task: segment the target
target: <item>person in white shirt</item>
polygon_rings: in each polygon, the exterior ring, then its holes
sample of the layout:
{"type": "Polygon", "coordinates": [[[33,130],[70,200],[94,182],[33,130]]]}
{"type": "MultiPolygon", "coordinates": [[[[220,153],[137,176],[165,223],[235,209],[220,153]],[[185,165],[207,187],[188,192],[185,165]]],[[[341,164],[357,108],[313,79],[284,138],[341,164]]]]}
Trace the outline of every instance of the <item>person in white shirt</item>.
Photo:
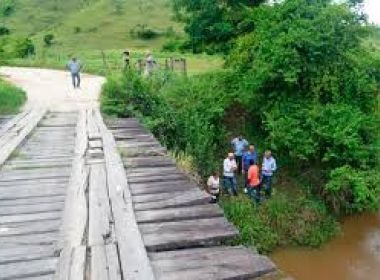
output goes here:
{"type": "Polygon", "coordinates": [[[207,181],[208,191],[210,193],[211,197],[210,203],[217,203],[219,199],[220,189],[220,185],[219,174],[216,170],[208,179],[207,181]]]}
{"type": "Polygon", "coordinates": [[[228,157],[224,160],[223,165],[223,173],[224,189],[230,194],[237,196],[237,184],[236,180],[235,173],[237,170],[237,164],[234,155],[234,153],[228,153],[228,157]]]}
{"type": "Polygon", "coordinates": [[[264,189],[265,193],[267,197],[270,197],[272,193],[272,181],[274,172],[277,170],[277,166],[276,161],[272,155],[271,151],[269,150],[268,149],[265,153],[262,165],[262,186],[264,189]]]}

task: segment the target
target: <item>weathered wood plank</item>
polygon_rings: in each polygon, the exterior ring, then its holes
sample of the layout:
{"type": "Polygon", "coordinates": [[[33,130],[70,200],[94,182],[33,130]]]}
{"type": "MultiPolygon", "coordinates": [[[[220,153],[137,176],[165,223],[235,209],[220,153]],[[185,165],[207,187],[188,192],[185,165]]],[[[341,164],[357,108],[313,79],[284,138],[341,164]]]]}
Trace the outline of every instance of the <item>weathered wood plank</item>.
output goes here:
{"type": "Polygon", "coordinates": [[[148,251],[154,251],[171,250],[194,247],[197,246],[214,245],[237,236],[239,232],[224,218],[215,217],[217,218],[211,218],[194,220],[141,224],[139,227],[142,233],[145,245],[148,251]]]}
{"type": "Polygon", "coordinates": [[[28,277],[36,277],[43,276],[54,273],[57,261],[54,257],[49,259],[28,261],[1,265],[0,266],[0,280],[13,280],[28,277]]]}
{"type": "Polygon", "coordinates": [[[0,200],[9,199],[28,197],[44,196],[48,196],[50,194],[62,194],[62,196],[65,192],[65,187],[60,185],[56,186],[46,185],[41,187],[37,186],[10,187],[6,187],[4,188],[0,187],[1,192],[0,193],[0,200]]]}
{"type": "Polygon", "coordinates": [[[101,245],[105,244],[107,240],[111,238],[111,227],[113,222],[109,202],[107,187],[106,175],[105,166],[97,164],[90,166],[89,197],[89,237],[88,244],[91,246],[97,245],[101,245]]]}
{"type": "Polygon", "coordinates": [[[27,121],[28,124],[23,127],[21,131],[14,137],[4,145],[0,146],[0,167],[12,153],[17,146],[19,146],[26,136],[30,134],[30,133],[41,119],[44,115],[46,111],[44,110],[36,110],[31,113],[30,116],[27,121]]]}
{"type": "Polygon", "coordinates": [[[223,211],[216,205],[207,204],[205,205],[200,205],[178,208],[171,208],[155,210],[139,211],[136,212],[136,217],[139,224],[144,223],[154,223],[174,221],[207,218],[219,217],[223,217],[223,211]]]}
{"type": "Polygon", "coordinates": [[[6,236],[4,237],[0,236],[0,244],[6,244],[9,246],[11,245],[15,247],[19,247],[25,245],[52,245],[58,241],[58,236],[57,232],[47,232],[49,233],[31,234],[12,236],[6,236]]]}
{"type": "Polygon", "coordinates": [[[131,195],[128,188],[128,183],[121,159],[117,149],[115,141],[111,133],[107,129],[103,122],[99,111],[96,111],[97,121],[103,136],[103,141],[105,156],[109,192],[115,223],[115,230],[119,251],[121,267],[124,278],[130,280],[154,280],[153,271],[144,246],[136,221],[132,205],[131,195]]]}
{"type": "Polygon", "coordinates": [[[29,205],[27,204],[15,206],[16,205],[0,206],[0,216],[4,216],[20,214],[31,214],[36,213],[53,212],[60,211],[63,209],[64,205],[63,201],[60,202],[36,204],[29,205]]]}
{"type": "Polygon", "coordinates": [[[139,176],[134,176],[128,177],[128,179],[131,184],[134,183],[150,183],[154,184],[158,182],[179,181],[188,179],[188,177],[183,174],[178,172],[179,173],[165,174],[161,174],[157,175],[155,174],[151,175],[139,174],[139,176]]]}
{"type": "Polygon", "coordinates": [[[0,207],[7,206],[17,207],[19,205],[32,205],[50,203],[58,202],[62,202],[66,199],[64,195],[55,195],[53,196],[39,197],[35,197],[29,198],[31,197],[6,200],[0,200],[0,207]]]}
{"type": "Polygon", "coordinates": [[[16,223],[34,221],[55,220],[60,219],[61,217],[61,213],[59,212],[45,212],[47,213],[42,213],[24,214],[18,215],[4,216],[0,216],[0,226],[1,224],[12,223],[16,223]]]}
{"type": "Polygon", "coordinates": [[[171,181],[167,182],[159,182],[152,184],[151,183],[147,184],[146,183],[140,184],[131,184],[130,186],[132,195],[134,196],[150,194],[169,193],[177,191],[186,191],[192,189],[190,183],[189,185],[187,181],[171,181]]]}
{"type": "Polygon", "coordinates": [[[133,202],[136,204],[144,203],[148,203],[163,202],[169,200],[177,199],[181,202],[183,197],[189,197],[198,198],[203,202],[205,198],[208,198],[208,195],[203,193],[199,189],[195,189],[194,188],[184,191],[173,191],[170,193],[166,193],[150,194],[135,196],[133,198],[133,202]]]}
{"type": "Polygon", "coordinates": [[[105,246],[95,246],[91,247],[91,280],[121,280],[121,274],[117,252],[115,244],[109,244],[105,246]]]}
{"type": "Polygon", "coordinates": [[[203,279],[217,280],[222,279],[254,279],[275,271],[275,265],[266,257],[255,254],[249,249],[242,247],[215,247],[211,248],[191,249],[184,250],[154,253],[150,253],[150,257],[158,280],[203,279]]]}
{"type": "Polygon", "coordinates": [[[54,256],[54,251],[52,246],[24,246],[20,247],[15,247],[11,249],[0,249],[0,264],[7,264],[17,262],[24,262],[32,260],[37,260],[53,258],[54,256]]]}
{"type": "Polygon", "coordinates": [[[54,277],[55,280],[85,280],[86,262],[86,256],[87,252],[85,246],[77,246],[79,247],[71,248],[67,247],[63,249],[61,253],[59,259],[55,272],[54,277]]]}
{"type": "Polygon", "coordinates": [[[183,195],[179,194],[180,195],[176,194],[172,197],[170,197],[170,193],[158,194],[156,195],[163,195],[161,196],[168,195],[168,198],[163,198],[162,200],[143,203],[135,203],[133,208],[137,211],[168,208],[188,206],[202,204],[207,204],[209,200],[209,195],[203,192],[190,190],[191,191],[183,191],[183,195]]]}
{"type": "Polygon", "coordinates": [[[60,222],[59,220],[38,220],[36,221],[29,221],[7,224],[0,224],[0,237],[11,236],[30,234],[35,234],[52,232],[56,232],[59,230],[60,222]]]}

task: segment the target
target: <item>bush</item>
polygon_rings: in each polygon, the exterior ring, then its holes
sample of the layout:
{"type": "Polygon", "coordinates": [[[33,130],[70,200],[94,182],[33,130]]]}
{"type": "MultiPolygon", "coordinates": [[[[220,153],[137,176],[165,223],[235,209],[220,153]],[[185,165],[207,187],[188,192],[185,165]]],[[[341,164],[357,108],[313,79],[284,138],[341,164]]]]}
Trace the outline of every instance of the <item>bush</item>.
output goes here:
{"type": "Polygon", "coordinates": [[[148,40],[153,39],[161,35],[162,35],[161,32],[158,31],[150,28],[146,25],[144,24],[138,24],[132,29],[130,31],[131,36],[137,38],[145,40],[148,40]]]}
{"type": "Polygon", "coordinates": [[[80,27],[79,26],[75,26],[73,31],[74,31],[75,34],[77,34],[81,32],[82,31],[80,27]]]}
{"type": "Polygon", "coordinates": [[[15,56],[20,58],[24,58],[28,56],[36,54],[35,53],[35,47],[31,39],[27,38],[23,38],[25,39],[16,39],[15,43],[14,44],[14,52],[15,56]]]}
{"type": "Polygon", "coordinates": [[[44,35],[43,39],[45,46],[51,46],[53,43],[55,36],[52,34],[48,34],[44,35]]]}
{"type": "Polygon", "coordinates": [[[13,13],[15,5],[15,1],[13,0],[3,0],[1,1],[0,2],[0,15],[5,16],[3,17],[7,17],[9,16],[13,13]]]}
{"type": "Polygon", "coordinates": [[[10,30],[6,27],[4,26],[0,26],[0,36],[10,35],[8,34],[10,34],[10,30]]]}
{"type": "Polygon", "coordinates": [[[369,210],[376,211],[378,207],[380,192],[380,176],[375,170],[365,171],[360,171],[356,170],[351,167],[346,165],[335,169],[330,172],[330,179],[324,188],[324,194],[325,200],[331,208],[339,215],[344,215],[363,212],[369,210]]]}
{"type": "Polygon", "coordinates": [[[26,100],[26,96],[25,92],[2,80],[0,80],[0,115],[8,114],[12,113],[16,113],[26,100]]]}
{"type": "Polygon", "coordinates": [[[329,215],[328,211],[323,203],[312,198],[308,198],[303,194],[286,194],[282,192],[277,192],[270,200],[266,201],[260,206],[253,204],[246,196],[232,199],[226,198],[222,199],[221,205],[227,218],[239,229],[240,235],[235,242],[239,244],[243,244],[247,246],[255,246],[262,253],[268,253],[280,246],[300,246],[317,247],[329,240],[339,231],[339,225],[335,220],[333,216],[329,215]]]}

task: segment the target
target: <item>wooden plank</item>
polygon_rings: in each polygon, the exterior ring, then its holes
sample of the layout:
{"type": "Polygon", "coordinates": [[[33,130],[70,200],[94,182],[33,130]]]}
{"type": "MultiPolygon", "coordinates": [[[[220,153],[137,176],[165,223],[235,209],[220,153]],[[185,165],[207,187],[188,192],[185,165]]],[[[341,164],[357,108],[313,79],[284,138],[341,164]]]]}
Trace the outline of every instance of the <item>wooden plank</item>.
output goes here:
{"type": "Polygon", "coordinates": [[[111,237],[112,225],[113,224],[107,189],[106,173],[104,164],[98,164],[90,166],[89,197],[89,224],[88,243],[90,246],[106,244],[111,237]]]}
{"type": "Polygon", "coordinates": [[[12,192],[5,191],[5,190],[0,193],[0,201],[3,200],[13,200],[21,198],[43,197],[55,196],[60,195],[64,195],[65,191],[64,187],[47,188],[45,187],[40,188],[36,187],[36,190],[28,189],[30,190],[23,191],[21,190],[17,192],[11,191],[12,192]]]}
{"type": "Polygon", "coordinates": [[[139,174],[148,174],[152,175],[155,174],[170,173],[174,173],[179,172],[177,168],[173,166],[171,167],[158,167],[150,168],[152,167],[144,168],[129,168],[126,170],[127,172],[128,177],[138,176],[142,176],[139,174]]]}
{"type": "Polygon", "coordinates": [[[32,174],[28,174],[22,175],[23,174],[17,175],[7,175],[6,177],[0,176],[0,182],[10,182],[24,180],[34,180],[54,178],[65,178],[69,176],[69,175],[70,174],[59,171],[58,172],[54,172],[48,173],[50,172],[44,172],[32,174]]]}
{"type": "Polygon", "coordinates": [[[148,175],[144,176],[144,174],[140,174],[140,176],[134,176],[128,177],[129,182],[132,183],[150,183],[154,184],[158,182],[179,181],[188,179],[188,177],[182,173],[175,173],[173,174],[168,174],[152,175],[148,175]]]}
{"type": "Polygon", "coordinates": [[[150,203],[161,202],[174,199],[182,200],[182,197],[189,197],[198,198],[202,201],[206,198],[210,197],[208,196],[210,195],[205,194],[198,189],[191,188],[191,189],[184,191],[173,191],[169,193],[165,193],[151,194],[135,196],[133,197],[133,201],[135,204],[146,203],[150,203]]]}
{"type": "Polygon", "coordinates": [[[24,140],[27,135],[29,135],[34,128],[42,118],[45,114],[46,111],[44,110],[39,109],[34,111],[30,114],[30,118],[28,118],[28,124],[25,126],[23,128],[19,133],[4,145],[0,146],[0,167],[12,153],[20,143],[24,140]]]}
{"type": "Polygon", "coordinates": [[[238,235],[238,231],[224,218],[215,217],[217,218],[211,218],[194,220],[141,224],[139,227],[142,233],[145,245],[148,251],[154,251],[171,250],[201,246],[217,245],[221,242],[235,237],[238,235]]]}
{"type": "Polygon", "coordinates": [[[57,266],[54,276],[55,280],[85,280],[86,262],[86,256],[87,254],[85,246],[79,246],[74,248],[67,248],[69,247],[64,248],[60,254],[59,260],[57,266]]]}
{"type": "Polygon", "coordinates": [[[41,245],[39,246],[48,245],[52,245],[58,241],[58,236],[57,232],[47,232],[49,233],[31,234],[12,236],[3,236],[5,237],[0,236],[0,244],[6,244],[9,246],[11,245],[15,247],[19,247],[25,245],[41,245]]]}
{"type": "MultiPolygon", "coordinates": [[[[85,166],[85,162],[84,158],[87,147],[87,131],[86,127],[87,119],[87,114],[85,110],[80,111],[76,130],[75,151],[73,163],[71,171],[70,182],[67,189],[67,195],[65,201],[65,207],[62,217],[62,225],[60,235],[60,240],[57,246],[57,251],[59,252],[65,248],[66,255],[75,248],[83,245],[86,230],[88,213],[87,204],[86,192],[88,185],[89,170],[85,166]]],[[[61,266],[61,262],[66,260],[64,257],[59,260],[61,266]]]]}
{"type": "Polygon", "coordinates": [[[54,257],[49,259],[28,261],[1,265],[0,264],[0,269],[1,273],[0,276],[0,280],[11,280],[23,278],[28,277],[36,277],[43,276],[54,273],[56,267],[57,261],[54,257]]]}
{"type": "Polygon", "coordinates": [[[136,212],[136,217],[139,224],[144,223],[155,223],[173,221],[186,220],[206,218],[219,217],[223,217],[223,211],[216,205],[209,204],[207,205],[200,205],[178,208],[171,208],[155,210],[139,211],[136,212]]]}
{"type": "Polygon", "coordinates": [[[159,156],[158,157],[134,158],[124,158],[123,162],[126,167],[143,167],[141,166],[148,167],[160,167],[171,166],[175,166],[175,163],[170,159],[165,157],[159,156]]]}
{"type": "Polygon", "coordinates": [[[103,122],[99,111],[97,109],[96,113],[97,121],[103,136],[103,143],[105,155],[109,193],[114,217],[116,238],[118,244],[121,268],[124,278],[130,280],[154,280],[154,274],[138,228],[133,209],[131,195],[128,188],[128,183],[121,159],[114,139],[111,133],[107,129],[103,122]]]}
{"type": "Polygon", "coordinates": [[[58,202],[63,202],[66,196],[62,195],[55,195],[53,196],[39,197],[35,197],[29,198],[31,197],[6,200],[0,200],[0,207],[6,206],[10,206],[15,207],[19,205],[32,205],[49,203],[58,202]]]}
{"type": "Polygon", "coordinates": [[[173,251],[154,253],[150,253],[150,257],[158,280],[204,279],[217,280],[222,279],[255,279],[273,272],[276,270],[275,265],[266,257],[255,254],[249,249],[242,247],[214,247],[212,248],[188,249],[187,250],[173,251]]]}
{"type": "Polygon", "coordinates": [[[22,262],[34,260],[48,259],[54,257],[54,251],[52,246],[23,246],[21,247],[15,247],[11,249],[0,249],[0,265],[12,263],[17,262],[22,262]]]}
{"type": "Polygon", "coordinates": [[[59,202],[36,204],[28,205],[29,204],[23,205],[18,205],[16,208],[15,205],[1,206],[0,207],[0,216],[5,216],[19,214],[31,214],[36,213],[53,212],[60,211],[63,209],[64,205],[63,200],[59,202]]]}
{"type": "Polygon", "coordinates": [[[56,232],[59,230],[60,222],[59,220],[39,220],[35,221],[28,221],[16,223],[6,224],[0,224],[0,237],[11,236],[30,234],[36,234],[43,233],[56,232]]]}
{"type": "Polygon", "coordinates": [[[16,223],[32,221],[56,220],[61,218],[61,213],[59,212],[47,212],[45,213],[24,214],[20,215],[4,216],[0,216],[0,224],[12,223],[16,223]]]}
{"type": "Polygon", "coordinates": [[[95,246],[91,247],[91,280],[122,280],[121,273],[116,247],[114,244],[109,244],[105,246],[95,246]]]}
{"type": "MultiPolygon", "coordinates": [[[[148,202],[144,203],[138,203],[134,204],[134,209],[137,211],[168,208],[188,206],[208,203],[209,199],[209,195],[203,192],[199,191],[195,192],[191,190],[183,195],[175,196],[171,198],[163,199],[159,201],[148,202]]],[[[170,197],[170,192],[169,195],[170,197]]]]}
{"type": "Polygon", "coordinates": [[[180,181],[156,182],[154,184],[150,183],[131,183],[130,186],[131,192],[134,196],[137,195],[153,194],[162,193],[166,193],[176,191],[185,191],[191,189],[192,189],[192,184],[190,183],[186,180],[182,180],[180,181]]]}

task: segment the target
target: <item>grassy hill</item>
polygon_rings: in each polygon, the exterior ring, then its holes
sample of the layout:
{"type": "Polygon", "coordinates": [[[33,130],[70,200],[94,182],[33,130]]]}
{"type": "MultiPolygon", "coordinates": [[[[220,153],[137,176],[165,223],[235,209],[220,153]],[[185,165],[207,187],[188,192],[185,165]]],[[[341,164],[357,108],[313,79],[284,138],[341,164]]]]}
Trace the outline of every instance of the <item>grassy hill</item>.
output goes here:
{"type": "MultiPolygon", "coordinates": [[[[0,25],[5,26],[10,29],[10,37],[30,36],[36,47],[36,56],[25,60],[15,59],[12,64],[31,65],[39,65],[51,67],[61,67],[70,55],[76,55],[86,62],[88,72],[98,72],[99,68],[105,68],[103,57],[104,53],[108,64],[115,68],[122,67],[121,51],[126,48],[131,49],[135,56],[141,56],[145,50],[152,50],[157,57],[167,57],[174,54],[161,54],[162,45],[169,40],[184,36],[181,25],[172,20],[172,13],[167,0],[1,0],[13,7],[7,15],[0,15],[0,25]],[[142,39],[132,34],[132,30],[141,30],[142,26],[154,32],[156,37],[149,39],[142,39]],[[55,38],[53,44],[48,47],[44,46],[43,37],[47,34],[53,34],[55,38]]],[[[207,71],[219,67],[222,59],[205,56],[188,56],[190,73],[207,71]]],[[[4,5],[0,4],[0,12],[4,5]]]]}

